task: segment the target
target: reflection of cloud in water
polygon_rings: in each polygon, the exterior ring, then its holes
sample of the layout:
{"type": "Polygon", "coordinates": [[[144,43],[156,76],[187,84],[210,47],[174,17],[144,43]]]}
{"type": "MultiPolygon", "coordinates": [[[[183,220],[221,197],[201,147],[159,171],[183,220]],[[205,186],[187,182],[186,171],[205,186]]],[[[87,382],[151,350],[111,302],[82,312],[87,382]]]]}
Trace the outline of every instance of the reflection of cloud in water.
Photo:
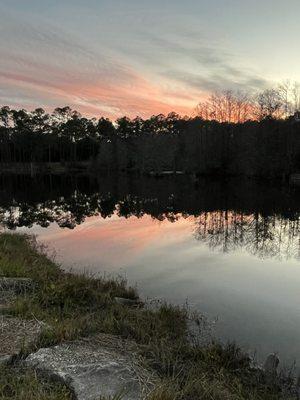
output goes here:
{"type": "MultiPolygon", "coordinates": [[[[132,235],[132,244],[127,241],[126,248],[134,247],[136,243],[148,242],[158,229],[160,223],[173,223],[178,226],[194,218],[194,227],[190,227],[196,238],[208,244],[211,249],[227,252],[242,248],[248,252],[262,258],[269,257],[276,257],[281,259],[296,258],[300,256],[299,236],[300,228],[298,215],[293,215],[293,218],[286,218],[276,214],[265,216],[260,213],[247,214],[240,211],[214,211],[198,213],[190,216],[165,210],[155,215],[151,215],[151,208],[147,209],[148,204],[142,199],[132,199],[127,196],[126,202],[116,203],[108,213],[103,209],[102,203],[106,203],[108,199],[102,199],[95,194],[92,199],[76,194],[78,205],[73,209],[74,198],[69,205],[65,199],[60,203],[40,205],[34,209],[23,205],[16,207],[11,207],[9,211],[3,211],[1,220],[2,225],[9,228],[23,226],[31,227],[34,223],[46,228],[52,223],[62,228],[69,228],[74,230],[77,236],[83,234],[93,240],[94,226],[103,227],[97,234],[100,241],[109,241],[107,250],[114,246],[120,248],[127,234],[132,235]],[[79,204],[83,199],[84,207],[79,204]]],[[[58,232],[54,234],[62,238],[68,235],[68,230],[64,229],[58,232]]],[[[170,235],[178,234],[177,230],[173,229],[170,235]]]]}
{"type": "Polygon", "coordinates": [[[154,219],[147,215],[140,218],[135,217],[125,218],[120,218],[116,214],[110,218],[104,219],[97,217],[88,218],[82,225],[76,227],[72,230],[64,229],[60,229],[57,225],[53,224],[46,230],[41,228],[36,225],[28,231],[38,234],[39,240],[47,242],[52,247],[59,249],[59,253],[63,253],[65,261],[69,264],[74,262],[79,259],[87,265],[94,263],[96,259],[103,268],[119,268],[128,265],[132,262],[144,252],[154,250],[159,247],[165,247],[183,239],[184,237],[191,236],[192,226],[193,219],[181,219],[175,225],[166,220],[160,221],[154,219]]]}

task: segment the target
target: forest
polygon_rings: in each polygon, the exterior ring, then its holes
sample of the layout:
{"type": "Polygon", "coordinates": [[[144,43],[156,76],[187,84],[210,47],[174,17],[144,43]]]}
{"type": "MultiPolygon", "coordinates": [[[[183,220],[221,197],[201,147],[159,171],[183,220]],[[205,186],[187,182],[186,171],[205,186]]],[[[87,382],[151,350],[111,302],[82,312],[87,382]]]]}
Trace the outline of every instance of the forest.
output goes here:
{"type": "Polygon", "coordinates": [[[120,171],[158,174],[168,171],[174,171],[199,175],[238,175],[286,179],[293,173],[300,172],[300,92],[298,86],[285,83],[275,89],[267,89],[254,97],[239,92],[227,91],[212,94],[206,101],[199,103],[191,117],[171,113],[167,115],[156,115],[145,119],[138,117],[131,119],[126,116],[113,121],[107,118],[87,118],[69,107],[57,108],[51,113],[47,113],[43,108],[38,108],[33,111],[16,110],[4,105],[0,110],[0,163],[74,163],[82,161],[90,161],[97,170],[120,171]]]}

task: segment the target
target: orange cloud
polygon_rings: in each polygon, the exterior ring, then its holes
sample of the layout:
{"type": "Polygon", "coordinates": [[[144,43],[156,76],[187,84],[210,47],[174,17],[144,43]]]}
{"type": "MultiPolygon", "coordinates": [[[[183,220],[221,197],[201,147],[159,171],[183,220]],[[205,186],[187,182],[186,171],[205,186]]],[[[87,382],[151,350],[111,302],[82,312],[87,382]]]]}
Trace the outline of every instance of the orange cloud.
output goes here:
{"type": "Polygon", "coordinates": [[[84,225],[76,227],[74,230],[62,230],[59,228],[52,227],[53,231],[46,231],[44,236],[42,232],[39,235],[40,240],[53,246],[58,252],[63,254],[68,264],[85,257],[82,263],[95,262],[99,257],[99,263],[105,267],[116,267],[120,268],[121,264],[129,263],[137,257],[141,256],[146,249],[158,245],[167,244],[175,240],[177,241],[192,233],[192,218],[181,218],[174,224],[166,220],[160,222],[152,219],[150,216],[146,215],[141,218],[132,217],[128,219],[113,217],[108,219],[104,219],[97,217],[92,217],[87,219],[84,225]]]}
{"type": "Polygon", "coordinates": [[[170,88],[168,81],[157,84],[151,82],[138,73],[126,67],[117,66],[114,71],[109,72],[105,70],[98,73],[94,71],[91,75],[74,70],[68,73],[61,67],[51,65],[47,66],[38,63],[27,62],[20,58],[18,65],[22,67],[10,72],[0,70],[0,83],[14,89],[20,97],[14,100],[13,105],[23,107],[35,107],[39,98],[40,106],[47,108],[65,105],[69,105],[90,116],[106,116],[114,118],[124,115],[131,117],[138,115],[145,117],[161,113],[166,114],[173,111],[183,115],[191,115],[198,100],[198,93],[189,94],[176,88],[170,88]],[[26,105],[21,99],[26,94],[26,105]],[[30,105],[30,97],[34,100],[30,105]]]}

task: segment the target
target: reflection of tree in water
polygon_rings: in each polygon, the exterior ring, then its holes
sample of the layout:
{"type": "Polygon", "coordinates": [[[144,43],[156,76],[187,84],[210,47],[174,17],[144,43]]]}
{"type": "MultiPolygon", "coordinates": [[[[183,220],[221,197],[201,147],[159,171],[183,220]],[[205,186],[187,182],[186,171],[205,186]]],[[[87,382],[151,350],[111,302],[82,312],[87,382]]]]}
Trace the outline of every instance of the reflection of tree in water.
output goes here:
{"type": "Polygon", "coordinates": [[[300,215],[294,215],[290,218],[279,215],[265,216],[260,213],[246,214],[242,212],[228,211],[215,211],[203,213],[196,218],[195,231],[196,238],[207,243],[210,248],[228,252],[242,248],[249,252],[262,258],[267,257],[289,258],[293,257],[300,258],[300,215]]]}
{"type": "Polygon", "coordinates": [[[155,219],[162,221],[166,219],[171,222],[175,222],[184,215],[169,211],[163,212],[158,210],[158,199],[140,199],[127,195],[124,199],[117,201],[108,193],[104,198],[98,193],[89,196],[76,192],[68,199],[61,197],[56,200],[47,201],[33,205],[26,203],[16,203],[6,208],[0,208],[0,222],[1,226],[12,230],[21,227],[26,227],[30,228],[35,224],[40,226],[46,228],[52,223],[57,223],[59,227],[72,229],[84,222],[87,217],[98,216],[105,218],[110,217],[114,214],[127,218],[134,216],[140,219],[144,214],[150,215],[155,219]]]}
{"type": "Polygon", "coordinates": [[[228,252],[242,248],[261,257],[300,257],[300,225],[300,193],[291,189],[261,186],[253,182],[231,183],[204,181],[195,187],[187,177],[162,179],[128,178],[114,179],[110,176],[98,178],[87,177],[53,176],[38,177],[34,179],[22,176],[10,177],[0,177],[0,225],[5,228],[31,227],[35,224],[46,228],[52,223],[56,223],[62,228],[72,229],[84,222],[87,217],[98,216],[106,218],[116,215],[124,218],[149,216],[158,221],[168,220],[173,223],[182,218],[195,217],[195,236],[206,243],[212,248],[228,252]]]}
{"type": "Polygon", "coordinates": [[[0,207],[0,222],[2,226],[10,229],[14,229],[18,227],[31,227],[36,224],[46,228],[52,223],[56,223],[62,228],[67,228],[72,229],[84,222],[87,217],[100,215],[104,218],[112,216],[115,210],[115,203],[109,196],[105,199],[100,199],[98,193],[90,196],[80,193],[75,192],[72,196],[67,199],[63,197],[58,199],[32,205],[25,203],[17,203],[6,209],[0,207]]]}

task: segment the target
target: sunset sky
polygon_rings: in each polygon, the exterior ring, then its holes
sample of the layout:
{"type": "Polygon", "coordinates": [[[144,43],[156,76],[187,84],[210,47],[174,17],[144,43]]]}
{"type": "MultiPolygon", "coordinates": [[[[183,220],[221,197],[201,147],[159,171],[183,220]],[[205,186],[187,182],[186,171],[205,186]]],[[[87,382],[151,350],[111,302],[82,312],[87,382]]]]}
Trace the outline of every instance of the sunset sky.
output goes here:
{"type": "Polygon", "coordinates": [[[177,112],[190,115],[197,103],[211,91],[228,88],[254,91],[284,79],[300,80],[300,53],[299,48],[300,26],[300,0],[256,0],[56,0],[0,0],[0,106],[5,105],[30,109],[41,106],[49,110],[58,106],[69,105],[87,115],[98,117],[102,115],[115,118],[125,114],[131,117],[138,115],[145,117],[157,113],[177,112]]]}

